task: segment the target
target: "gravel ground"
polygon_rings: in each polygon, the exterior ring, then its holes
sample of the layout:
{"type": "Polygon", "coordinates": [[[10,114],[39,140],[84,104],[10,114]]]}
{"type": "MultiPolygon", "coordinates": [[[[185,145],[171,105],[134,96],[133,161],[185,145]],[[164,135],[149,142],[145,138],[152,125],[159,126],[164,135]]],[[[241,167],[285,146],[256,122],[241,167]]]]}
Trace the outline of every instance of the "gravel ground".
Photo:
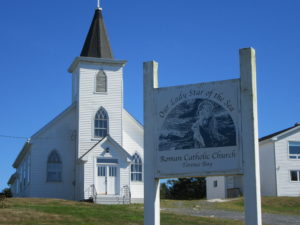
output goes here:
{"type": "MultiPolygon", "coordinates": [[[[185,208],[162,208],[161,210],[174,213],[188,215],[205,217],[218,218],[228,219],[239,220],[244,220],[244,213],[242,212],[231,211],[219,210],[215,210],[199,209],[195,208],[191,209],[185,208]]],[[[262,218],[263,224],[272,225],[300,225],[300,216],[283,215],[275,214],[263,213],[262,218]]]]}

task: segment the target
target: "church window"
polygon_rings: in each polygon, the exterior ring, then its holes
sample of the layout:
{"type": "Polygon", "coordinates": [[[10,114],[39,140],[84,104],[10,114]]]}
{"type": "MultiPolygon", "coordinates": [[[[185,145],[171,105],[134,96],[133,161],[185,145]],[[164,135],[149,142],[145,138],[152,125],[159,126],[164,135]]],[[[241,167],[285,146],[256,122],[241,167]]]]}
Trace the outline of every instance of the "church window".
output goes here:
{"type": "Polygon", "coordinates": [[[107,92],[107,77],[104,71],[102,70],[100,70],[96,75],[96,88],[95,86],[96,92],[107,92]]]}
{"type": "Polygon", "coordinates": [[[118,176],[117,175],[117,168],[114,166],[109,166],[109,176],[114,177],[118,176]]]}
{"type": "Polygon", "coordinates": [[[47,165],[47,181],[50,182],[61,182],[62,180],[62,163],[58,153],[55,150],[51,152],[48,158],[47,165]]]}
{"type": "Polygon", "coordinates": [[[106,167],[100,166],[98,166],[98,176],[104,176],[105,178],[106,174],[106,167]]]}
{"type": "Polygon", "coordinates": [[[140,157],[137,153],[135,153],[132,158],[131,169],[131,181],[142,181],[142,161],[140,157]]]}
{"type": "Polygon", "coordinates": [[[118,159],[108,158],[97,158],[97,163],[106,163],[117,164],[118,163],[118,159]]]}
{"type": "Polygon", "coordinates": [[[108,117],[107,113],[104,108],[100,108],[96,114],[94,122],[94,136],[97,138],[99,138],[107,136],[108,132],[108,117]]]}

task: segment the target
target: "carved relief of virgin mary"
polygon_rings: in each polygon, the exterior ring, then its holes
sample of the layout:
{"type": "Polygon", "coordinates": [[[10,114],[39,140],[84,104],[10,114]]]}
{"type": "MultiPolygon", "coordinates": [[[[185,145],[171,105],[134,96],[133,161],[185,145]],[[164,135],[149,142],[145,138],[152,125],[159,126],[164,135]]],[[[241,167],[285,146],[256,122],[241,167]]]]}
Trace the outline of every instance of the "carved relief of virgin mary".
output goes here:
{"type": "Polygon", "coordinates": [[[175,106],[166,117],[160,131],[159,142],[159,151],[187,149],[204,148],[230,146],[236,146],[236,132],[233,120],[228,111],[220,105],[212,100],[198,98],[196,99],[190,99],[183,101],[175,106]]]}

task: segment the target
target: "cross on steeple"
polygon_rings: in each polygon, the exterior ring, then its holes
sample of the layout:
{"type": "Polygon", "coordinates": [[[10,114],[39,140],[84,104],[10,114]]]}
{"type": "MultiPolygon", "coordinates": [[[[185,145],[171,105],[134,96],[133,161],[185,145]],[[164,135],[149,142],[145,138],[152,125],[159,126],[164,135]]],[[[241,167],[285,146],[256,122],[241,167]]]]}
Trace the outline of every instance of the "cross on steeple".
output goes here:
{"type": "Polygon", "coordinates": [[[100,0],[97,0],[97,7],[98,9],[102,9],[100,6],[100,0]]]}

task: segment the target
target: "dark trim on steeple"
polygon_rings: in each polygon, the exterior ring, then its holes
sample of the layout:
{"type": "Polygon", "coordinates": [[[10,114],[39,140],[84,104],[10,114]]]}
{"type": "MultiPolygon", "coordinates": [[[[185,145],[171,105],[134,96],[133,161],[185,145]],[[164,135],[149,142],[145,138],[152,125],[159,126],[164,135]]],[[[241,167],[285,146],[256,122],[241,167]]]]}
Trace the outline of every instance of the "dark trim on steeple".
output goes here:
{"type": "Polygon", "coordinates": [[[94,16],[87,36],[83,47],[80,56],[85,57],[91,57],[102,58],[113,59],[113,56],[105,26],[102,14],[102,10],[100,8],[96,8],[94,16]]]}

